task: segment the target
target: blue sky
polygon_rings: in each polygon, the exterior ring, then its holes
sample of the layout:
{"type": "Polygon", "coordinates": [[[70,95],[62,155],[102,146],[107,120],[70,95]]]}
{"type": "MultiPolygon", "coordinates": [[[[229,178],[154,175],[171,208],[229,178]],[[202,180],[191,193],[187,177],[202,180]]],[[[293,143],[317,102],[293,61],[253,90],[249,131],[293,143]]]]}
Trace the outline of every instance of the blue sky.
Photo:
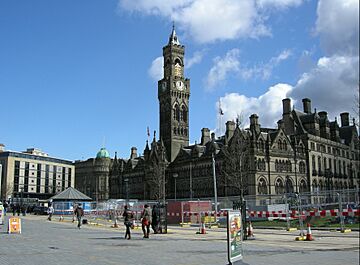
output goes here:
{"type": "Polygon", "coordinates": [[[340,112],[347,111],[354,117],[354,97],[358,94],[359,72],[359,0],[251,0],[245,1],[223,0],[177,0],[171,1],[151,0],[64,0],[60,1],[48,0],[1,0],[0,5],[0,96],[1,108],[0,143],[5,144],[7,150],[21,151],[31,147],[40,148],[51,156],[74,160],[94,157],[103,144],[113,157],[115,150],[121,158],[129,158],[131,146],[138,147],[138,153],[142,153],[147,139],[146,128],[158,131],[159,123],[157,92],[157,80],[162,78],[162,47],[167,44],[173,20],[181,43],[185,46],[185,76],[191,80],[190,115],[190,142],[200,141],[200,128],[207,127],[219,135],[224,132],[224,123],[241,115],[245,127],[251,114],[256,112],[263,127],[275,127],[277,120],[281,118],[283,98],[290,97],[296,108],[302,110],[301,98],[311,98],[313,109],[328,111],[329,120],[334,120],[340,112]],[[220,119],[218,113],[219,101],[225,114],[220,119]]]}

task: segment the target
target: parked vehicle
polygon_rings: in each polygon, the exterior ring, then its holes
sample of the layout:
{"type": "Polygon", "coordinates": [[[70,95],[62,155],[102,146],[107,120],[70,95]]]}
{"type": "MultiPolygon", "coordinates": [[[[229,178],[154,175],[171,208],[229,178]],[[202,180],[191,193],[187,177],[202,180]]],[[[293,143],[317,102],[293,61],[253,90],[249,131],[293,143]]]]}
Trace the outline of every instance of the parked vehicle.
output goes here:
{"type": "Polygon", "coordinates": [[[48,212],[48,207],[42,206],[35,206],[33,210],[33,213],[36,215],[46,215],[48,214],[47,210],[48,212]]]}

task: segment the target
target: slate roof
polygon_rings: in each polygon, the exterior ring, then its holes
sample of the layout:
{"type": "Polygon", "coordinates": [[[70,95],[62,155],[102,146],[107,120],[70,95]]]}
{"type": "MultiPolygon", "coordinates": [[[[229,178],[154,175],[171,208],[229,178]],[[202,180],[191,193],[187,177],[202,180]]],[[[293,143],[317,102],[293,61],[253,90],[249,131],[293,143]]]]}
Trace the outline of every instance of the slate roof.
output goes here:
{"type": "Polygon", "coordinates": [[[75,188],[69,187],[69,188],[50,198],[51,199],[54,201],[58,200],[71,201],[92,201],[92,198],[91,198],[77,190],[75,188]]]}

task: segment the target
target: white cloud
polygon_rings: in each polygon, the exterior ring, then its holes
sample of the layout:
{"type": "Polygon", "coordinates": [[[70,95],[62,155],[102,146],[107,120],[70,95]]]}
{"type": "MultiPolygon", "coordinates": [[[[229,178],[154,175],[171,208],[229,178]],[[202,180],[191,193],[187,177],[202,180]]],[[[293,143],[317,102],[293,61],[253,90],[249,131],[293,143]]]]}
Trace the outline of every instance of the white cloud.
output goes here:
{"type": "Polygon", "coordinates": [[[149,70],[148,71],[149,76],[154,80],[157,81],[163,78],[163,57],[156,57],[158,58],[154,59],[149,70]]]}
{"type": "Polygon", "coordinates": [[[213,67],[210,70],[207,76],[206,81],[206,88],[210,90],[214,88],[217,84],[226,79],[227,75],[232,72],[238,72],[240,68],[239,69],[240,64],[239,59],[238,60],[240,51],[237,49],[233,49],[229,51],[228,51],[224,58],[218,57],[215,58],[213,67]]]}
{"type": "MultiPolygon", "coordinates": [[[[249,127],[249,117],[254,113],[259,116],[259,122],[262,127],[269,127],[273,128],[276,127],[276,122],[281,119],[282,111],[282,101],[286,96],[293,88],[287,84],[277,84],[277,85],[270,87],[266,93],[258,97],[246,97],[245,95],[241,95],[237,93],[226,94],[224,97],[220,98],[221,107],[225,115],[222,117],[222,121],[225,122],[229,120],[234,120],[240,115],[243,119],[242,123],[245,127],[249,127]]],[[[219,132],[219,128],[217,128],[217,132],[219,132]]]]}
{"type": "Polygon", "coordinates": [[[347,111],[351,113],[354,103],[354,96],[358,94],[359,74],[359,4],[358,0],[319,0],[317,11],[318,17],[316,23],[316,32],[319,34],[322,46],[327,55],[319,59],[315,67],[303,74],[289,95],[294,98],[301,99],[306,97],[311,98],[313,107],[328,112],[328,116],[333,120],[340,112],[347,111]]]}
{"type": "Polygon", "coordinates": [[[223,0],[174,0],[170,1],[158,0],[119,0],[119,10],[132,13],[133,12],[148,15],[159,16],[168,20],[175,22],[176,26],[184,30],[184,32],[199,43],[211,43],[211,42],[228,40],[240,38],[257,38],[271,35],[271,30],[265,23],[268,17],[262,14],[262,9],[280,9],[300,5],[302,1],[298,0],[251,0],[245,1],[223,0]]]}
{"type": "Polygon", "coordinates": [[[262,63],[251,68],[243,67],[240,69],[239,74],[243,79],[258,78],[265,80],[270,78],[273,70],[278,64],[287,59],[292,54],[290,50],[283,50],[278,56],[274,57],[273,57],[266,63],[262,63]]]}
{"type": "Polygon", "coordinates": [[[185,68],[189,69],[189,67],[190,69],[193,65],[198,64],[202,61],[205,51],[204,50],[202,51],[198,51],[194,53],[192,57],[186,59],[185,64],[185,68]]]}
{"type": "Polygon", "coordinates": [[[294,6],[296,7],[302,4],[303,0],[256,0],[257,5],[262,8],[276,8],[280,9],[289,8],[294,6]]]}
{"type": "Polygon", "coordinates": [[[205,84],[206,89],[211,90],[213,89],[225,80],[231,74],[239,77],[245,79],[255,78],[268,79],[271,75],[274,68],[280,63],[288,58],[291,54],[291,50],[285,50],[281,52],[278,56],[272,58],[266,63],[262,63],[253,67],[241,66],[240,61],[240,51],[237,49],[233,49],[228,51],[224,58],[218,57],[214,58],[214,64],[210,70],[207,76],[205,84]]]}
{"type": "Polygon", "coordinates": [[[293,98],[300,99],[307,97],[312,99],[313,104],[313,108],[317,108],[318,111],[323,110],[327,111],[329,115],[328,116],[333,120],[335,116],[338,116],[340,112],[347,111],[351,113],[354,96],[358,93],[359,71],[359,57],[335,56],[329,57],[323,57],[318,60],[317,66],[307,73],[303,74],[292,91],[288,95],[293,98]]]}
{"type": "Polygon", "coordinates": [[[318,17],[316,23],[316,31],[320,36],[322,46],[328,55],[339,54],[341,55],[346,54],[359,55],[359,0],[319,0],[317,11],[318,17]]]}

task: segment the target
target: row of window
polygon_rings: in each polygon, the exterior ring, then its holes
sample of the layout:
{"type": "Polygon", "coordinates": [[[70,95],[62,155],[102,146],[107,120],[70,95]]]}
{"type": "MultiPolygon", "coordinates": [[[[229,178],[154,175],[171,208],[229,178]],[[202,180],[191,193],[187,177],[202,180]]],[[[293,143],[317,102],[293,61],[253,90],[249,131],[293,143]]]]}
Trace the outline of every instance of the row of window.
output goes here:
{"type": "MultiPolygon", "coordinates": [[[[39,164],[37,164],[36,169],[37,167],[36,174],[36,192],[39,193],[41,192],[41,173],[45,171],[45,192],[56,193],[57,191],[57,187],[61,187],[63,191],[66,187],[66,180],[69,188],[71,185],[71,168],[59,167],[54,165],[54,166],[39,164]],[[53,176],[52,181],[50,179],[50,172],[53,176]],[[68,173],[66,175],[66,168],[68,173]],[[50,171],[51,168],[54,171],[50,171]]],[[[16,160],[14,163],[14,183],[13,192],[20,192],[20,177],[23,177],[24,179],[22,187],[24,193],[25,192],[34,191],[34,188],[32,186],[29,190],[29,184],[30,162],[24,162],[24,168],[21,168],[21,162],[16,160]],[[20,176],[20,170],[24,170],[24,176],[20,176]]],[[[35,179],[30,178],[31,184],[35,184],[35,179]]],[[[30,175],[35,177],[33,170],[30,175]]],[[[35,167],[33,163],[31,167],[35,167]]]]}
{"type": "Polygon", "coordinates": [[[184,106],[180,107],[182,108],[180,109],[179,105],[176,104],[173,109],[173,116],[174,120],[179,121],[177,122],[184,121],[182,122],[187,122],[187,117],[188,113],[186,107],[184,106]]]}
{"type": "MultiPolygon", "coordinates": [[[[274,186],[275,188],[275,194],[293,193],[294,191],[294,186],[293,182],[290,177],[286,177],[285,181],[281,178],[280,177],[275,180],[274,186]]],[[[259,179],[258,186],[258,193],[261,194],[267,194],[271,192],[268,189],[268,185],[264,176],[259,179]]],[[[307,190],[307,184],[306,182],[303,178],[299,183],[299,191],[300,193],[308,191],[307,190]]]]}
{"type": "Polygon", "coordinates": [[[329,170],[331,172],[343,174],[347,175],[348,171],[346,164],[346,162],[344,161],[339,160],[337,161],[334,159],[324,157],[322,160],[320,156],[317,157],[317,160],[315,155],[313,155],[312,158],[312,166],[313,170],[316,170],[317,169],[319,173],[325,171],[325,170],[329,170]],[[316,165],[316,159],[317,161],[317,168],[316,165]],[[334,168],[334,172],[333,170],[334,168]]]}
{"type": "Polygon", "coordinates": [[[186,128],[178,127],[174,127],[173,130],[174,135],[176,135],[187,136],[188,134],[188,130],[186,128]]]}
{"type": "Polygon", "coordinates": [[[311,142],[310,144],[311,148],[311,150],[317,151],[319,152],[326,153],[330,154],[344,157],[349,158],[349,152],[345,150],[341,150],[338,148],[333,147],[329,146],[326,146],[323,144],[311,142]]]}

